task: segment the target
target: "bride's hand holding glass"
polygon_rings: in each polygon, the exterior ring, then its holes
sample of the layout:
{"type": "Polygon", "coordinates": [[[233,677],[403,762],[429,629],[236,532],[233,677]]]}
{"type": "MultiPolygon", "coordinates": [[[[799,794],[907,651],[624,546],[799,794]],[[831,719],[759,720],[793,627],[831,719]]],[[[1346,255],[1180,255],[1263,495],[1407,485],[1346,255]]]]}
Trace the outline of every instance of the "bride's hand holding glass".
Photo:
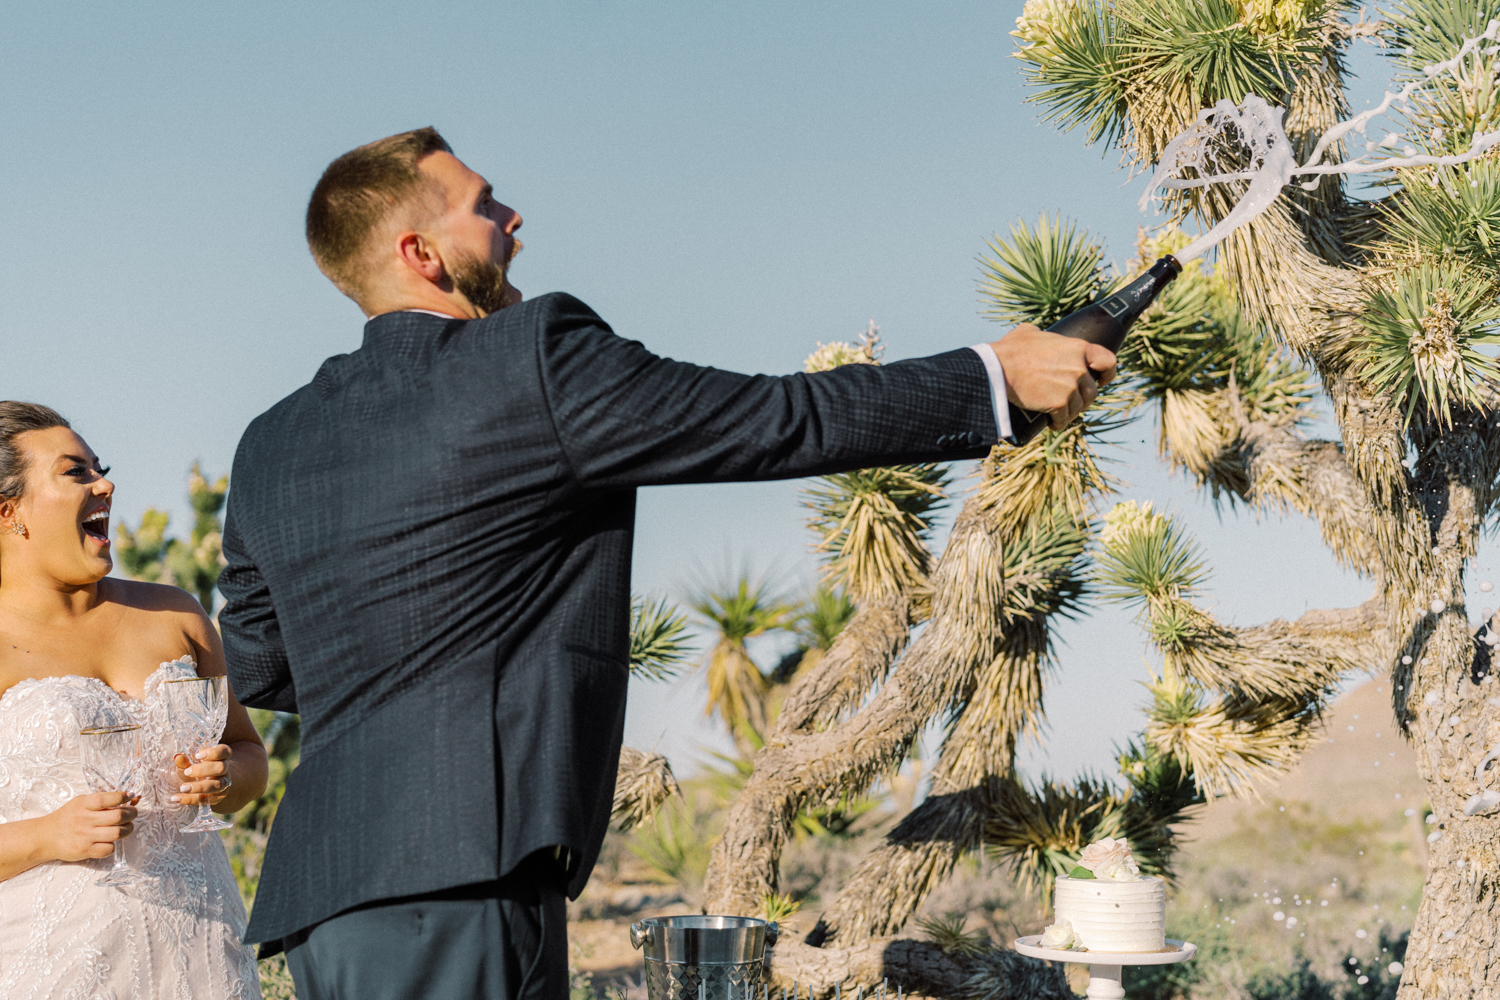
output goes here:
{"type": "Polygon", "coordinates": [[[179,784],[177,793],[170,796],[173,802],[185,805],[200,805],[217,806],[223,801],[232,785],[232,778],[229,771],[229,761],[233,754],[232,747],[221,743],[197,752],[194,759],[190,759],[186,754],[179,752],[173,758],[179,784]]]}
{"type": "Polygon", "coordinates": [[[74,862],[111,857],[115,844],[131,834],[137,813],[135,805],[139,798],[117,791],[92,793],[75,796],[58,809],[42,818],[45,831],[43,835],[51,859],[67,862],[74,862]]]}

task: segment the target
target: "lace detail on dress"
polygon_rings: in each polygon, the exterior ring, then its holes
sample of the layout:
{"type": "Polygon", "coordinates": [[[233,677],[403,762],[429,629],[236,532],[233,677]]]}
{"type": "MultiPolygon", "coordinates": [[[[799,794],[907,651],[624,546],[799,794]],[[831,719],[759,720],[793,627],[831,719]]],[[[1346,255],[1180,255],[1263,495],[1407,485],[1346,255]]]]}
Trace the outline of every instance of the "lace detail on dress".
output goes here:
{"type": "Polygon", "coordinates": [[[45,816],[73,797],[89,791],[82,772],[78,729],[100,724],[140,723],[148,773],[132,835],[124,841],[128,864],[156,878],[121,889],[93,885],[111,860],[44,864],[0,883],[0,997],[10,1000],[236,1000],[261,997],[253,954],[241,941],[247,919],[225,851],[218,835],[179,833],[194,809],[169,801],[176,788],[172,756],[176,749],[159,689],[164,680],[197,673],[191,658],[162,664],[146,681],[143,701],[124,698],[96,678],[68,676],[22,680],[0,696],[0,823],[45,816]]]}

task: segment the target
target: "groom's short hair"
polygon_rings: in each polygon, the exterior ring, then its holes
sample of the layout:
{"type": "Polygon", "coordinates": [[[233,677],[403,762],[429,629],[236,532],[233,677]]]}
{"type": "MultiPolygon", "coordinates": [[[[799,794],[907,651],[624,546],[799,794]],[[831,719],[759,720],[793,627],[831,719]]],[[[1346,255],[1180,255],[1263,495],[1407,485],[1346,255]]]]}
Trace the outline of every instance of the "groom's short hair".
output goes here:
{"type": "Polygon", "coordinates": [[[393,210],[408,203],[423,187],[423,178],[417,167],[420,160],[434,152],[451,152],[450,146],[436,130],[430,126],[380,139],[341,155],[328,166],[312,193],[306,216],[306,238],[317,266],[342,291],[357,301],[361,298],[364,260],[371,235],[393,210]]]}

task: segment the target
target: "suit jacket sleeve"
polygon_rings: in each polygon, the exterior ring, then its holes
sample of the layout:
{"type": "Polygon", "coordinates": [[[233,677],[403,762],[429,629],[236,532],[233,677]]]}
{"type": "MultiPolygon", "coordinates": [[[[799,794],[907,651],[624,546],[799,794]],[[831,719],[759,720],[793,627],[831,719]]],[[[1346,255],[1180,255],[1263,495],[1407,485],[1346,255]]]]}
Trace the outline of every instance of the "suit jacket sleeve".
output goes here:
{"type": "Polygon", "coordinates": [[[542,382],[559,441],[576,477],[586,487],[607,488],[675,483],[782,479],[909,462],[981,457],[998,441],[988,373],[978,355],[969,348],[884,366],[848,365],[826,373],[752,377],[655,356],[638,343],[619,337],[580,300],[556,294],[540,316],[538,353],[542,382]]]}
{"type": "Polygon", "coordinates": [[[248,706],[296,713],[298,708],[286,650],[268,584],[249,554],[236,528],[234,501],[231,495],[223,537],[223,554],[227,563],[220,575],[218,587],[226,602],[218,617],[225,649],[230,685],[237,699],[248,706]]]}

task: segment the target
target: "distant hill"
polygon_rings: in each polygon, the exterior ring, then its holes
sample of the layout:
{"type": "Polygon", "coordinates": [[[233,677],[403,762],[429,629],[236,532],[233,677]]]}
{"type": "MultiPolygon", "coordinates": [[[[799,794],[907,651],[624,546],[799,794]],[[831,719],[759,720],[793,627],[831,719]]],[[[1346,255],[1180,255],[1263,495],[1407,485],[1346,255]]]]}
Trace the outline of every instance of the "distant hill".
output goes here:
{"type": "Polygon", "coordinates": [[[1371,680],[1337,698],[1326,715],[1321,739],[1282,780],[1261,788],[1264,805],[1251,800],[1227,800],[1217,803],[1184,829],[1190,842],[1205,843],[1232,833],[1249,813],[1262,811],[1266,805],[1304,804],[1334,820],[1358,817],[1379,821],[1412,807],[1420,817],[1426,804],[1424,788],[1417,771],[1414,750],[1399,732],[1393,718],[1388,682],[1371,680]]]}

